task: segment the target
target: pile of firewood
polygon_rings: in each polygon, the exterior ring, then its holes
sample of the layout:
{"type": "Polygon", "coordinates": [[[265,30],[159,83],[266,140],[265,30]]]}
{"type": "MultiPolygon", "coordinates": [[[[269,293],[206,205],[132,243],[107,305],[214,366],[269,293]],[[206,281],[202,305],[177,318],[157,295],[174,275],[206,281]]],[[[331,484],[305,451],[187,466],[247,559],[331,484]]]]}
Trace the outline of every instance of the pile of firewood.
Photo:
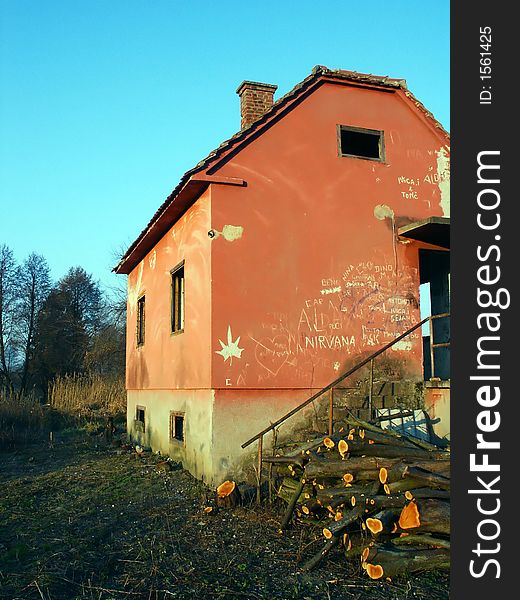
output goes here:
{"type": "Polygon", "coordinates": [[[335,428],[337,433],[329,437],[317,437],[281,456],[264,457],[266,461],[286,471],[277,495],[288,503],[281,525],[283,531],[293,519],[319,527],[323,532],[324,542],[320,551],[303,565],[304,570],[311,570],[335,548],[343,546],[347,557],[357,557],[368,576],[373,579],[389,578],[401,573],[449,567],[450,539],[450,453],[415,437],[401,435],[350,415],[335,428]]]}

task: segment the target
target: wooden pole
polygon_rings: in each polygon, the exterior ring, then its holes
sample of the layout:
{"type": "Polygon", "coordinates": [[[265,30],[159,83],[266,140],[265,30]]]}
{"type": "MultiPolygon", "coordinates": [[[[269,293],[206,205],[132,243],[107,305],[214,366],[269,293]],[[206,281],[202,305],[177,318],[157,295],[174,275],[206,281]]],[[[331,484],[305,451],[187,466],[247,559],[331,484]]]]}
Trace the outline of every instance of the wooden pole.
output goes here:
{"type": "Polygon", "coordinates": [[[334,407],[333,403],[334,399],[334,388],[330,388],[329,393],[329,419],[328,432],[329,436],[333,436],[333,417],[334,407]]]}
{"type": "Polygon", "coordinates": [[[257,483],[257,494],[256,499],[258,504],[262,503],[261,502],[261,479],[262,469],[263,447],[263,435],[258,438],[258,461],[257,466],[258,470],[257,483]]]}
{"type": "Polygon", "coordinates": [[[431,378],[432,380],[435,376],[434,359],[434,339],[433,324],[433,320],[431,316],[430,316],[429,320],[430,328],[430,346],[431,368],[431,378]]]}

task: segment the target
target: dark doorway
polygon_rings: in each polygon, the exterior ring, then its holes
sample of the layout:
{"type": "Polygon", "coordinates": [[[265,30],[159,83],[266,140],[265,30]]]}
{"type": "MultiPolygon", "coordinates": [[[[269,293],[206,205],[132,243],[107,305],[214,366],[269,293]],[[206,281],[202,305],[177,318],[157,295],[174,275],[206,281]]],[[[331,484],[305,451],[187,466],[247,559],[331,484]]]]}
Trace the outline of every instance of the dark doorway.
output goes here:
{"type": "MultiPolygon", "coordinates": [[[[419,250],[419,261],[421,292],[421,312],[425,317],[427,312],[433,316],[450,312],[450,253],[445,251],[419,250]]],[[[442,380],[450,380],[450,347],[434,347],[434,367],[432,375],[431,353],[430,342],[432,333],[428,327],[423,327],[423,363],[425,380],[429,380],[433,376],[442,380]]],[[[432,320],[433,328],[433,338],[434,344],[450,344],[450,318],[440,318],[432,320]]]]}

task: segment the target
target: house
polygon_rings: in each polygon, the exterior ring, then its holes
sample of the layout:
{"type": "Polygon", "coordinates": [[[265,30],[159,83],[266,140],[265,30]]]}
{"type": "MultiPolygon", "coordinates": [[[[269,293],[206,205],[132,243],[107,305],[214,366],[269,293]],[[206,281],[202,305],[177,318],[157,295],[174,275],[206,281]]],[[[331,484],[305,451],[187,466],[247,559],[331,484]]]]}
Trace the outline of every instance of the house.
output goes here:
{"type": "MultiPolygon", "coordinates": [[[[114,270],[128,275],[127,385],[128,395],[128,432],[135,441],[180,459],[192,473],[210,483],[219,482],[237,469],[244,454],[240,444],[333,380],[346,369],[419,322],[424,289],[433,314],[449,312],[449,135],[408,89],[404,80],[319,67],[287,94],[273,104],[274,85],[244,81],[239,88],[242,129],[184,175],[114,270]]],[[[435,375],[432,379],[429,345],[418,329],[392,347],[376,365],[376,376],[420,386],[433,417],[449,428],[449,351],[445,325],[436,320],[435,375]]]]}

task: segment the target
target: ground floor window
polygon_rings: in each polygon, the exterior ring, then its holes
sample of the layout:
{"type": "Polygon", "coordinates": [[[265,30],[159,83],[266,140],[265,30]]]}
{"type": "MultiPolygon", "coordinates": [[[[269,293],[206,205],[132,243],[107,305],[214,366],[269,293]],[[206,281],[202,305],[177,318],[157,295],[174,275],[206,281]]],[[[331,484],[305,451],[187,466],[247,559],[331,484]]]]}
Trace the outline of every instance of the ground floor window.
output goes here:
{"type": "Polygon", "coordinates": [[[145,430],[145,407],[141,406],[136,406],[135,420],[136,428],[140,431],[144,432],[145,430]]]}
{"type": "Polygon", "coordinates": [[[172,411],[170,414],[170,441],[184,442],[184,413],[172,411]]]}

